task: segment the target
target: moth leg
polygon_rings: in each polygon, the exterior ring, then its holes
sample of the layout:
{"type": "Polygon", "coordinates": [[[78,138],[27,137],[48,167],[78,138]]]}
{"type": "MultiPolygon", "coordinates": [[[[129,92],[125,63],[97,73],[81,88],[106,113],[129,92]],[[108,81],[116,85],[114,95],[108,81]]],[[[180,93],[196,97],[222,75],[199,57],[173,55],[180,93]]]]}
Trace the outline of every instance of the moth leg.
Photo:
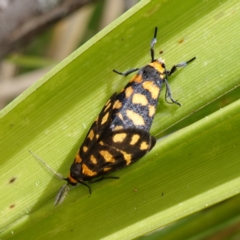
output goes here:
{"type": "Polygon", "coordinates": [[[111,176],[103,176],[97,179],[92,181],[93,180],[89,180],[89,183],[95,183],[101,181],[105,179],[119,179],[119,177],[111,176]]]}
{"type": "Polygon", "coordinates": [[[139,68],[133,68],[135,69],[131,69],[124,72],[120,72],[116,70],[114,70],[112,71],[120,75],[126,76],[134,72],[139,70],[139,68]]]}
{"type": "Polygon", "coordinates": [[[195,57],[193,57],[193,58],[185,62],[180,62],[180,63],[173,66],[170,71],[166,71],[167,75],[169,76],[173,74],[177,69],[179,67],[185,67],[186,66],[191,62],[197,58],[195,57]]]}
{"type": "Polygon", "coordinates": [[[170,87],[168,82],[166,78],[164,81],[165,81],[166,87],[165,97],[165,101],[170,104],[176,104],[180,106],[182,106],[180,105],[182,104],[177,101],[173,99],[170,87]],[[171,99],[171,102],[168,101],[168,99],[171,99]]]}
{"type": "Polygon", "coordinates": [[[179,67],[184,67],[186,66],[191,62],[197,58],[195,57],[185,62],[182,62],[173,66],[170,71],[169,71],[165,69],[166,73],[166,79],[164,80],[166,85],[165,100],[167,103],[172,104],[176,104],[180,106],[182,105],[177,101],[173,99],[170,87],[168,82],[168,78],[167,77],[172,75],[177,69],[179,67]],[[171,101],[170,103],[168,100],[169,98],[171,101]]]}
{"type": "Polygon", "coordinates": [[[89,191],[90,196],[91,194],[91,188],[90,187],[86,182],[82,181],[79,183],[87,187],[89,191]]]}

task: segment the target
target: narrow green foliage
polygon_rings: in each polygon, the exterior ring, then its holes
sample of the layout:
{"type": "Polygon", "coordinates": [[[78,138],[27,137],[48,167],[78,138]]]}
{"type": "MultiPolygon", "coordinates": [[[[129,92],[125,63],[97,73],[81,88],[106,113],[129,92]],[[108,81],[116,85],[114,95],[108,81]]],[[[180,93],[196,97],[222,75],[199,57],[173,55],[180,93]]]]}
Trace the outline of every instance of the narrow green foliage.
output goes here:
{"type": "Polygon", "coordinates": [[[155,52],[162,51],[168,67],[196,56],[198,58],[186,68],[178,71],[170,80],[173,97],[184,105],[182,107],[166,104],[162,93],[151,133],[157,137],[171,126],[235,88],[240,82],[240,33],[239,29],[240,15],[240,6],[237,0],[201,1],[197,0],[189,1],[174,0],[170,1],[157,0],[147,1],[140,1],[136,6],[90,40],[71,55],[4,109],[0,112],[0,162],[1,166],[0,183],[1,198],[0,207],[0,225],[1,239],[94,239],[131,239],[163,226],[239,193],[240,189],[240,136],[239,132],[240,118],[240,102],[236,97],[228,107],[219,101],[220,110],[207,109],[202,115],[194,119],[195,123],[159,141],[150,153],[133,165],[115,173],[119,180],[106,180],[92,185],[93,194],[89,196],[87,189],[81,186],[71,189],[64,203],[58,207],[53,207],[54,197],[59,189],[64,183],[55,179],[45,171],[29,153],[29,149],[45,160],[52,168],[66,176],[75,155],[91,124],[108,98],[115,92],[121,90],[128,80],[113,73],[112,69],[124,71],[130,68],[141,67],[150,61],[149,46],[153,30],[157,26],[160,30],[155,52]]]}

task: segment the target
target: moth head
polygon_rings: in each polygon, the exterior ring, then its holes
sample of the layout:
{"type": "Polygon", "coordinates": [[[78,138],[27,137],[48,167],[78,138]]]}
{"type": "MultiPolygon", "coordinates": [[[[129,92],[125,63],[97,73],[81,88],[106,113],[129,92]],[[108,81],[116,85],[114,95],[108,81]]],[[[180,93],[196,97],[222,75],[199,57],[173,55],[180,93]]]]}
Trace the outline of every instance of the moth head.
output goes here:
{"type": "Polygon", "coordinates": [[[156,59],[157,62],[162,64],[166,64],[165,63],[164,59],[160,58],[156,59]]]}
{"type": "Polygon", "coordinates": [[[62,203],[65,198],[67,194],[70,189],[70,186],[76,186],[78,183],[78,181],[74,178],[75,177],[71,175],[73,174],[68,174],[70,175],[66,178],[63,178],[61,179],[67,181],[67,183],[61,187],[58,193],[55,198],[55,201],[54,206],[56,206],[62,203]]]}

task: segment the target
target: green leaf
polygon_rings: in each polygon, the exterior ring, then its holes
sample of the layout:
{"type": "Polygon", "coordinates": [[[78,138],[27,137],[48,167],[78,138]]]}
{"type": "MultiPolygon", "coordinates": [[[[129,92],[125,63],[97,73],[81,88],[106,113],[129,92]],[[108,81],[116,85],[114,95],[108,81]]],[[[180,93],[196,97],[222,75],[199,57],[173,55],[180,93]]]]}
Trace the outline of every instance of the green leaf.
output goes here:
{"type": "MultiPolygon", "coordinates": [[[[157,137],[170,127],[239,85],[239,77],[240,33],[238,29],[240,18],[238,1],[173,1],[154,0],[141,2],[82,46],[3,110],[0,115],[1,191],[1,202],[0,229],[2,238],[21,239],[69,239],[131,239],[170,223],[192,213],[221,201],[239,193],[240,187],[240,149],[239,145],[240,101],[235,99],[231,104],[200,120],[201,116],[194,118],[195,123],[159,141],[148,155],[133,165],[113,174],[120,177],[120,180],[107,180],[92,185],[93,194],[89,196],[87,189],[82,186],[72,189],[63,204],[53,208],[54,196],[63,183],[52,178],[34,159],[28,152],[29,149],[39,156],[60,173],[66,175],[76,152],[90,126],[105,102],[113,92],[121,90],[128,80],[113,73],[112,69],[123,71],[133,67],[143,66],[150,61],[149,46],[155,26],[159,28],[158,42],[156,46],[156,52],[162,51],[168,68],[177,63],[197,57],[187,68],[179,70],[170,81],[173,97],[184,105],[180,107],[165,103],[162,94],[151,133],[157,137]]],[[[209,114],[214,110],[206,108],[205,115],[209,114]]]]}
{"type": "Polygon", "coordinates": [[[240,196],[239,194],[235,196],[211,207],[195,213],[173,223],[161,230],[138,238],[136,239],[141,240],[168,239],[206,239],[209,237],[219,239],[239,239],[239,232],[238,228],[240,221],[240,210],[239,206],[240,196]]]}

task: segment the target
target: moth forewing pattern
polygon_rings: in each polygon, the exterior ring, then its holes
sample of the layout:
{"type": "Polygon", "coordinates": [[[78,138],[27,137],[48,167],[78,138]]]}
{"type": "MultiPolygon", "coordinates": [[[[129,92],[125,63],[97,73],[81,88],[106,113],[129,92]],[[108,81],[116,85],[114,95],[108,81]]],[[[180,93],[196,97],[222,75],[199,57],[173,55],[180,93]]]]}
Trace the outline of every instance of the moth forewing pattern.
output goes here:
{"type": "Polygon", "coordinates": [[[82,162],[82,158],[83,158],[85,162],[85,158],[89,156],[90,153],[94,150],[95,146],[95,145],[102,136],[109,128],[109,126],[112,120],[112,115],[113,107],[116,97],[117,93],[114,93],[108,100],[104,106],[100,113],[90,128],[89,131],[78,152],[75,159],[76,162],[82,162]]]}
{"type": "Polygon", "coordinates": [[[153,137],[147,132],[141,129],[135,129],[122,129],[114,131],[109,131],[103,136],[95,147],[91,155],[85,163],[87,169],[91,170],[91,172],[87,171],[82,171],[82,178],[85,180],[90,180],[94,177],[99,177],[111,172],[118,170],[133,163],[145,155],[145,154],[152,149],[156,142],[155,138],[153,137]]]}
{"type": "Polygon", "coordinates": [[[103,136],[108,130],[112,119],[112,115],[113,105],[115,101],[116,96],[115,92],[108,100],[98,116],[90,128],[87,135],[82,144],[78,152],[77,153],[73,163],[70,170],[70,173],[67,179],[68,183],[72,185],[76,185],[78,183],[82,183],[86,180],[83,176],[83,173],[85,173],[84,176],[92,177],[96,174],[92,172],[90,168],[89,170],[86,164],[87,163],[93,161],[91,157],[92,157],[92,154],[97,150],[95,150],[100,140],[103,136]]]}
{"type": "MultiPolygon", "coordinates": [[[[139,70],[136,76],[133,77],[120,94],[117,95],[116,100],[117,104],[114,105],[113,118],[110,127],[113,130],[123,128],[125,129],[130,128],[137,128],[149,131],[152,124],[158,102],[159,97],[163,82],[163,80],[160,76],[159,72],[153,67],[148,65],[139,70]]],[[[165,71],[163,67],[161,67],[162,74],[165,71]]]]}

